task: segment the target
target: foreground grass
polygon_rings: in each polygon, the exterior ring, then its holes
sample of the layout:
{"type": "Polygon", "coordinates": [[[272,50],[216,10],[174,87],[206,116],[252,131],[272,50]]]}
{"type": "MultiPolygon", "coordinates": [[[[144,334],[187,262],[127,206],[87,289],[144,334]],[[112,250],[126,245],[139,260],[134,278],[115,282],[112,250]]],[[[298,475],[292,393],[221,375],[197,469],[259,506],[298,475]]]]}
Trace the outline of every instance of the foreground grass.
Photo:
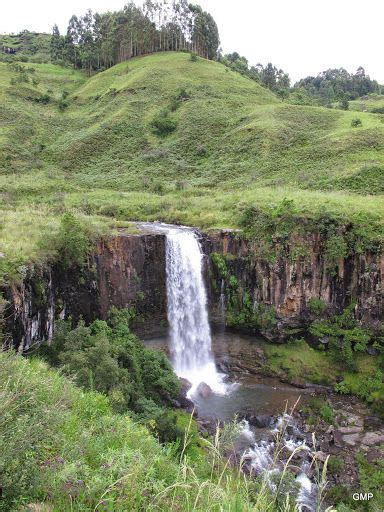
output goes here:
{"type": "Polygon", "coordinates": [[[58,372],[49,369],[39,360],[26,360],[11,353],[0,353],[0,391],[2,405],[0,413],[0,478],[2,491],[0,511],[24,510],[23,504],[34,503],[47,504],[47,510],[64,511],[112,510],[117,511],[244,511],[272,511],[277,509],[264,484],[260,493],[258,485],[231,469],[220,456],[217,443],[213,446],[207,441],[205,455],[188,456],[188,438],[180,453],[178,446],[161,446],[146,428],[133,422],[129,416],[112,414],[107,397],[95,392],[83,392],[58,372]]]}

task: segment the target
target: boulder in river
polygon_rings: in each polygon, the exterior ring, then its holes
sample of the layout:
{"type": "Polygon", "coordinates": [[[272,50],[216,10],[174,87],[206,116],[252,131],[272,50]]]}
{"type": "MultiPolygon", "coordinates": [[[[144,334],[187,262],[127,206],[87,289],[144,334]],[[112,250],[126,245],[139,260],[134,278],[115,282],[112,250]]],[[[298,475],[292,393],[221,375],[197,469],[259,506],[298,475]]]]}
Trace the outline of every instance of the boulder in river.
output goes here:
{"type": "Polygon", "coordinates": [[[271,426],[273,419],[273,417],[268,415],[249,415],[247,419],[250,425],[259,428],[267,428],[271,426]]]}
{"type": "Polygon", "coordinates": [[[181,391],[187,393],[192,387],[192,383],[188,380],[186,378],[180,377],[179,376],[179,381],[181,385],[181,391]]]}
{"type": "MultiPolygon", "coordinates": [[[[194,405],[193,403],[187,396],[188,391],[191,389],[192,385],[188,380],[183,378],[179,378],[180,384],[181,382],[181,387],[180,392],[175,402],[179,403],[179,407],[185,409],[187,413],[191,413],[194,409],[194,405]]],[[[177,407],[175,403],[174,405],[176,407],[177,407]]]]}
{"type": "Polygon", "coordinates": [[[207,398],[211,396],[213,393],[213,392],[210,386],[204,382],[202,382],[197,386],[196,391],[196,392],[200,397],[205,398],[207,398]]]}

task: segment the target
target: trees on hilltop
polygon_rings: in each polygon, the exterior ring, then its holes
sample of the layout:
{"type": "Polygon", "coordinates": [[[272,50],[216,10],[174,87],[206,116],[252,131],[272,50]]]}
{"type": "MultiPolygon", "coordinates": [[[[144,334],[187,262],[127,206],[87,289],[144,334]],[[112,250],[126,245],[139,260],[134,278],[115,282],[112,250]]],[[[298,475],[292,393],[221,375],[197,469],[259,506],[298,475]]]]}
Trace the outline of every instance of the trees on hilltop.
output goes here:
{"type": "Polygon", "coordinates": [[[213,17],[199,6],[188,3],[187,0],[175,0],[171,2],[146,0],[140,8],[131,1],[120,11],[94,14],[89,10],[81,17],[72,16],[69,22],[66,36],[61,36],[56,25],[53,30],[51,48],[51,57],[53,61],[63,61],[70,62],[74,67],[87,69],[90,74],[94,70],[104,69],[136,56],[162,51],[192,51],[205,58],[212,59],[216,58],[219,45],[219,35],[217,26],[213,17]]]}

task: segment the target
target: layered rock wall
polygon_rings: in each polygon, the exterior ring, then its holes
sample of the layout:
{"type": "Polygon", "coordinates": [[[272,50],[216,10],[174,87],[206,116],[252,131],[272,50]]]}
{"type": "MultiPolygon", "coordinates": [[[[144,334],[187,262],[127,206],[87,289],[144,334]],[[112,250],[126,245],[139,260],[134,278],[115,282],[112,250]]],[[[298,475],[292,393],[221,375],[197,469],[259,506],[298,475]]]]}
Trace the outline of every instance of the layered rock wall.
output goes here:
{"type": "MultiPolygon", "coordinates": [[[[384,255],[367,252],[342,259],[330,266],[326,258],[322,240],[319,234],[309,234],[306,239],[299,242],[305,247],[305,255],[295,256],[296,239],[287,241],[283,255],[278,256],[274,262],[261,257],[257,242],[247,241],[236,232],[220,231],[212,234],[205,239],[206,252],[210,254],[215,253],[223,256],[228,275],[235,278],[237,292],[249,294],[254,306],[261,304],[271,307],[275,311],[278,321],[284,325],[299,325],[305,323],[308,313],[308,304],[311,299],[321,299],[332,313],[338,313],[353,301],[356,301],[355,315],[365,325],[377,326],[384,318],[383,282],[384,274],[384,255]]],[[[222,291],[222,276],[211,260],[208,262],[211,279],[210,294],[213,311],[220,300],[219,296],[222,291]]],[[[224,283],[228,288],[228,277],[224,283]]]]}
{"type": "MultiPolygon", "coordinates": [[[[75,268],[65,271],[58,266],[47,268],[30,268],[22,284],[1,290],[8,303],[2,305],[5,341],[22,351],[34,344],[52,338],[54,319],[71,317],[74,324],[82,317],[87,324],[97,318],[105,319],[111,307],[135,309],[137,316],[134,328],[140,335],[164,333],[166,324],[165,234],[161,233],[122,234],[98,242],[86,268],[75,268]]],[[[273,309],[277,322],[275,330],[268,333],[271,339],[279,339],[279,333],[287,326],[293,327],[305,324],[308,319],[308,304],[311,299],[321,299],[331,312],[338,313],[353,300],[356,300],[356,316],[365,325],[376,326],[383,321],[383,296],[384,256],[367,252],[340,260],[331,270],[325,258],[321,236],[312,233],[302,242],[307,249],[305,256],[295,256],[295,241],[288,241],[283,254],[273,262],[261,257],[257,243],[248,241],[237,232],[217,231],[208,235],[202,234],[201,240],[206,257],[206,277],[211,318],[222,321],[223,292],[227,301],[229,288],[234,283],[230,293],[236,293],[240,301],[247,295],[249,303],[247,307],[255,309],[260,305],[273,309]],[[214,252],[224,259],[227,271],[226,280],[221,276],[211,257],[214,252]]],[[[256,329],[245,327],[251,333],[256,329]]]]}
{"type": "Polygon", "coordinates": [[[82,317],[87,324],[98,318],[106,319],[110,307],[125,308],[134,308],[136,313],[135,328],[140,334],[163,325],[166,317],[165,260],[165,239],[163,235],[150,234],[136,235],[127,235],[121,234],[98,243],[86,266],[82,269],[75,267],[65,271],[56,265],[50,268],[30,267],[22,283],[2,290],[3,296],[7,301],[3,308],[5,343],[23,351],[35,344],[52,338],[54,319],[71,318],[74,325],[82,317]]]}

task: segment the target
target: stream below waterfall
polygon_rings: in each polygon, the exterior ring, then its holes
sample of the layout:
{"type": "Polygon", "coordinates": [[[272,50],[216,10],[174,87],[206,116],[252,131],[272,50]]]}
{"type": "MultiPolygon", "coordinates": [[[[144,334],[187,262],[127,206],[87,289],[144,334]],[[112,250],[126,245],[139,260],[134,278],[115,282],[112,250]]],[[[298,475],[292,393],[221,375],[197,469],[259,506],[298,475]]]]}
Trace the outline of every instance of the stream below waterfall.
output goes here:
{"type": "MultiPolygon", "coordinates": [[[[301,432],[294,418],[284,411],[290,412],[299,399],[301,407],[309,395],[307,390],[298,389],[288,384],[283,384],[276,378],[260,375],[258,368],[260,349],[260,341],[254,337],[227,331],[212,332],[212,355],[220,372],[225,375],[224,380],[227,386],[227,393],[212,393],[205,397],[196,392],[191,397],[196,409],[199,420],[202,424],[215,421],[230,422],[236,418],[241,428],[236,443],[236,452],[245,457],[245,467],[256,474],[266,474],[273,489],[274,479],[278,478],[285,463],[295,450],[300,449],[295,459],[296,471],[296,479],[299,489],[297,501],[299,512],[311,512],[316,509],[316,486],[313,480],[314,474],[311,468],[311,444],[307,436],[301,432]],[[276,446],[274,437],[284,421],[285,431],[281,443],[283,457],[276,464],[273,459],[276,446]]],[[[145,345],[150,348],[163,351],[170,357],[170,340],[168,335],[145,340],[145,345]]]]}
{"type": "MultiPolygon", "coordinates": [[[[302,512],[315,510],[316,498],[316,487],[311,480],[313,473],[310,463],[310,449],[307,445],[308,439],[300,430],[289,412],[304,392],[291,386],[281,384],[277,379],[266,378],[258,375],[260,354],[257,339],[223,331],[212,335],[208,315],[208,303],[203,271],[204,259],[198,232],[192,228],[160,224],[144,224],[139,225],[140,229],[164,233],[166,241],[166,272],[168,337],[146,340],[146,346],[166,351],[177,375],[189,382],[189,394],[197,411],[201,427],[205,421],[237,422],[236,455],[244,461],[243,467],[251,473],[263,475],[272,491],[277,489],[276,481],[285,475],[284,466],[297,452],[296,469],[297,505],[302,512]],[[278,446],[276,432],[282,432],[278,446]],[[280,451],[284,456],[275,457],[280,451]]],[[[225,306],[222,299],[221,308],[225,306]]]]}

